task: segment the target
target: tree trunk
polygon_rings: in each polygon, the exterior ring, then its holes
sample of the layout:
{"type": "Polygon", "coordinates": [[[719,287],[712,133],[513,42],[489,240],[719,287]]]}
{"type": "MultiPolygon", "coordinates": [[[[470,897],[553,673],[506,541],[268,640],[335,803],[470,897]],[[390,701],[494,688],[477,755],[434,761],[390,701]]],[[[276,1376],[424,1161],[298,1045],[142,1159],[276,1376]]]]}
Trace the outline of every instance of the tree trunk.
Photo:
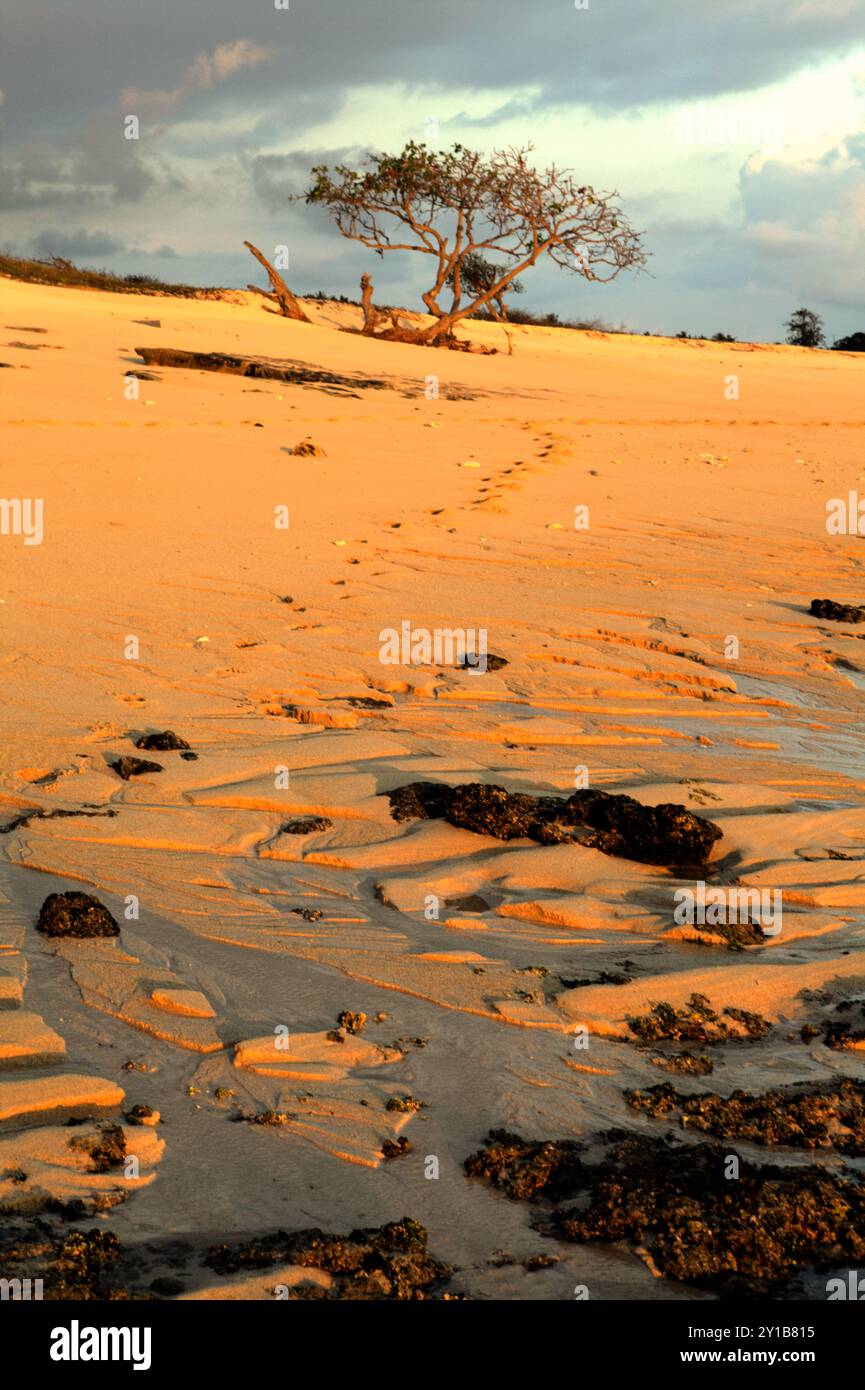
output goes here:
{"type": "Polygon", "coordinates": [[[405,333],[400,324],[397,310],[392,309],[387,311],[377,309],[372,302],[373,286],[370,275],[365,272],[361,278],[361,306],[364,320],[361,332],[366,336],[376,336],[388,338],[402,338],[405,333]],[[382,332],[377,331],[385,324],[390,324],[390,328],[382,332]]]}
{"type": "Polygon", "coordinates": [[[375,308],[372,298],[373,292],[373,286],[370,275],[365,272],[361,278],[361,305],[363,316],[363,326],[362,331],[364,335],[370,336],[375,334],[376,330],[385,320],[385,316],[375,308]]]}
{"type": "Polygon", "coordinates": [[[364,272],[361,278],[361,305],[363,316],[362,334],[382,340],[434,346],[442,345],[467,351],[495,352],[495,349],[480,348],[457,340],[453,334],[453,326],[467,315],[467,311],[446,314],[441,311],[431,324],[419,328],[403,327],[400,323],[396,309],[389,312],[376,309],[372,301],[373,287],[370,276],[364,272]]]}
{"type": "Polygon", "coordinates": [[[258,249],[250,241],[244,241],[245,246],[266,271],[272,288],[272,292],[262,291],[253,286],[248,287],[278,305],[280,314],[285,317],[307,323],[311,322],[303,310],[299,302],[277,271],[258,249]]]}

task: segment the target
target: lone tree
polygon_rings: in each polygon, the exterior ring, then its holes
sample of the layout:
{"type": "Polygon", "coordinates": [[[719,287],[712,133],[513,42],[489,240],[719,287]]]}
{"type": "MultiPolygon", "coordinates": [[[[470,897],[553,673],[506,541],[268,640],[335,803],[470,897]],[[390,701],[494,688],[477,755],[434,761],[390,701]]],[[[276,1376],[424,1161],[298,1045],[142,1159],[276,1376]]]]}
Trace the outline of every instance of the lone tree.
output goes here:
{"type": "Polygon", "coordinates": [[[540,173],[527,162],[531,147],[498,151],[487,157],[455,143],[451,150],[435,152],[410,141],[398,155],[372,154],[360,168],[317,166],[311,171],[313,182],[302,197],[308,204],[326,207],[342,234],[378,252],[412,251],[432,258],[432,285],[421,297],[434,322],[414,329],[376,312],[365,314],[364,332],[382,337],[420,343],[456,345],[453,329],[461,320],[502,299],[520,275],[543,256],[593,282],[609,282],[624,269],[644,267],[646,257],[641,240],[617,205],[618,193],[598,193],[554,166],[540,173]],[[490,251],[505,260],[487,284],[472,278],[472,258],[490,251]],[[451,303],[443,308],[439,297],[450,287],[451,303]]]}
{"type": "MultiPolygon", "coordinates": [[[[460,268],[461,288],[467,295],[476,296],[495,286],[505,273],[508,268],[488,261],[480,252],[472,251],[463,258],[460,268]]],[[[505,289],[493,294],[488,306],[490,314],[496,320],[507,320],[506,294],[520,294],[524,292],[524,287],[521,281],[512,279],[505,289]]],[[[448,277],[447,288],[452,291],[455,285],[456,269],[448,277]]]]}
{"type": "Polygon", "coordinates": [[[815,312],[805,308],[799,308],[793,313],[785,326],[787,330],[787,340],[788,344],[814,348],[822,346],[825,341],[822,320],[815,312]]]}

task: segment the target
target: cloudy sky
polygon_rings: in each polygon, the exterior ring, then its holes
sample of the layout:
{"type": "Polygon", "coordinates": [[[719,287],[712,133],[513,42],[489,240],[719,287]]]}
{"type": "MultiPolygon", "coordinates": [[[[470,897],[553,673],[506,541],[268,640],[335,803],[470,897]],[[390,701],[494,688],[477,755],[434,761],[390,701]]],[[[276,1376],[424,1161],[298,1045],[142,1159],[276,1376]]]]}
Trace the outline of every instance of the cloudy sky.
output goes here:
{"type": "Polygon", "coordinates": [[[378,300],[418,307],[427,259],[402,253],[380,259],[338,235],[324,211],[288,202],[315,163],[359,160],[368,149],[395,150],[412,138],[440,147],[457,141],[483,151],[531,143],[537,164],[566,166],[599,189],[616,189],[651,253],[648,273],[596,287],[549,264],[527,272],[522,306],[567,317],[597,315],[640,331],[731,332],[743,338],[777,340],[791,310],[805,304],[823,315],[830,338],[865,328],[865,0],[591,0],[581,9],[571,0],[27,0],[16,5],[4,4],[1,121],[4,250],[203,284],[243,285],[259,275],[241,242],[290,247],[292,288],[355,295],[361,272],[372,271],[378,300]],[[138,117],[140,139],[125,139],[129,115],[138,117]]]}

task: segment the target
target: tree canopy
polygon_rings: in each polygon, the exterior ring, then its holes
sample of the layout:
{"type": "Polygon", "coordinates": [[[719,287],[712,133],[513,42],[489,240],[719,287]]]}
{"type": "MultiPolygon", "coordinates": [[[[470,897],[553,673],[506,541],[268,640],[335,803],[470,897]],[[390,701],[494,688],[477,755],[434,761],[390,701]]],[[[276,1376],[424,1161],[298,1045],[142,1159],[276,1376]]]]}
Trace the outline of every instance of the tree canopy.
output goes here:
{"type": "Polygon", "coordinates": [[[823,345],[825,340],[822,320],[815,312],[806,308],[798,308],[791,316],[786,324],[788,344],[809,347],[819,347],[823,345]]]}
{"type": "Polygon", "coordinates": [[[850,335],[839,338],[832,344],[833,350],[850,351],[857,351],[861,352],[865,351],[865,332],[860,331],[850,335]]]}
{"type": "MultiPolygon", "coordinates": [[[[470,251],[463,259],[460,265],[461,289],[470,296],[475,296],[496,285],[505,273],[505,267],[489,261],[478,251],[470,251]]],[[[520,294],[524,292],[524,285],[520,280],[514,279],[509,282],[506,288],[493,295],[487,307],[494,318],[507,318],[505,296],[509,294],[520,294]]],[[[452,271],[446,284],[448,289],[454,289],[456,271],[452,271]]]]}
{"type": "MultiPolygon", "coordinates": [[[[434,322],[416,329],[401,328],[392,320],[380,335],[428,343],[452,338],[455,324],[511,291],[517,277],[543,257],[591,282],[607,282],[624,270],[643,268],[647,258],[640,238],[619,207],[617,192],[600,193],[576,180],[571,171],[536,170],[529,161],[531,147],[502,150],[487,156],[456,144],[450,149],[436,152],[410,141],[399,154],[370,154],[359,168],[314,166],[311,186],[301,196],[307,204],[327,208],[341,233],[379,253],[410,251],[431,258],[431,284],[421,297],[434,322]],[[485,252],[501,259],[491,283],[479,284],[470,273],[478,255],[489,265],[485,252]],[[446,308],[439,300],[447,288],[452,295],[446,308]]],[[[381,328],[381,315],[371,320],[367,332],[381,328]]]]}

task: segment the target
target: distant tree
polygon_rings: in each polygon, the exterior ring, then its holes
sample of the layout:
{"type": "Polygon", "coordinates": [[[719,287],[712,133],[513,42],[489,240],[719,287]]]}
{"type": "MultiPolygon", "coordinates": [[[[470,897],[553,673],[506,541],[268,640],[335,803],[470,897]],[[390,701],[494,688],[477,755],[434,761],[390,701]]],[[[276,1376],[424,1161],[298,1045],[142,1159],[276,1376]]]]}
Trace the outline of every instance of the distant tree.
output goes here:
{"type": "Polygon", "coordinates": [[[721,332],[713,334],[712,341],[731,343],[736,341],[732,335],[725,334],[721,332]]]}
{"type": "Polygon", "coordinates": [[[857,332],[853,334],[839,339],[834,342],[832,346],[833,350],[861,352],[865,352],[865,332],[857,332]]]}
{"type": "MultiPolygon", "coordinates": [[[[470,252],[464,258],[461,265],[460,275],[462,288],[468,295],[475,296],[481,294],[497,284],[506,273],[507,267],[490,262],[479,252],[470,252]]],[[[505,288],[494,294],[488,305],[489,311],[493,318],[507,320],[508,316],[504,297],[508,294],[522,294],[525,288],[520,280],[512,280],[505,288]]],[[[450,273],[446,283],[449,290],[453,290],[455,286],[456,269],[450,273]]]]}
{"type": "Polygon", "coordinates": [[[572,326],[563,324],[555,312],[539,315],[527,310],[514,309],[510,312],[509,321],[517,325],[561,327],[572,326]]]}
{"type": "Polygon", "coordinates": [[[641,268],[647,259],[639,237],[617,204],[617,193],[599,193],[552,166],[542,173],[529,164],[530,148],[495,151],[489,157],[456,144],[449,150],[436,152],[410,141],[399,154],[369,154],[361,168],[314,166],[311,185],[300,198],[329,210],[342,234],[377,252],[412,251],[432,258],[431,285],[421,297],[434,322],[416,327],[401,325],[394,317],[388,322],[372,307],[371,286],[364,300],[364,333],[405,341],[455,345],[453,329],[462,320],[501,300],[520,275],[543,256],[592,282],[607,282],[627,268],[641,268]],[[489,252],[504,260],[494,281],[468,290],[463,278],[467,258],[489,252]],[[453,301],[445,308],[438,299],[450,283],[453,301]]]}
{"type": "Polygon", "coordinates": [[[814,348],[823,346],[825,339],[822,320],[815,312],[805,308],[799,308],[791,316],[786,324],[788,344],[814,348]]]}

